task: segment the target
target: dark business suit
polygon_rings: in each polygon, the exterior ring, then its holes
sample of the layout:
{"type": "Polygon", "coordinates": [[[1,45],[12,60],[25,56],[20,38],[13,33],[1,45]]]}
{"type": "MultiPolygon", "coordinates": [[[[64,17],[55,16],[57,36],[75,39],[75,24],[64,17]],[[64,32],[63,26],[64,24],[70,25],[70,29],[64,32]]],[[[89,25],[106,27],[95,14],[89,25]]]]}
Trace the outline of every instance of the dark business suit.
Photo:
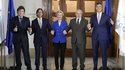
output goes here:
{"type": "Polygon", "coordinates": [[[42,18],[42,28],[40,28],[37,18],[36,20],[35,18],[32,22],[32,30],[34,34],[34,40],[35,54],[35,63],[36,67],[39,67],[40,63],[40,48],[42,48],[42,52],[43,62],[43,67],[46,68],[47,66],[47,52],[48,38],[48,32],[47,34],[48,30],[51,31],[51,27],[48,20],[44,18],[42,18]]]}
{"type": "Polygon", "coordinates": [[[21,49],[22,51],[24,56],[25,64],[29,69],[31,66],[31,64],[29,52],[29,45],[27,31],[29,26],[30,28],[30,23],[29,18],[25,17],[24,16],[22,20],[20,23],[18,16],[15,16],[17,17],[13,17],[11,20],[10,26],[10,30],[13,32],[13,41],[15,54],[16,60],[16,64],[17,68],[21,68],[22,65],[21,60],[21,49]],[[16,32],[14,32],[14,29],[17,25],[18,31],[16,32]]]}
{"type": "Polygon", "coordinates": [[[91,18],[90,22],[92,27],[93,27],[92,37],[92,41],[93,53],[94,69],[95,70],[97,70],[98,58],[98,49],[100,45],[100,47],[102,52],[102,56],[103,70],[106,70],[107,66],[107,50],[109,42],[109,35],[108,34],[110,30],[108,30],[109,28],[110,25],[111,27],[110,18],[110,17],[103,13],[102,14],[101,18],[100,23],[98,23],[97,18],[97,14],[92,15],[91,18]]]}
{"type": "Polygon", "coordinates": [[[77,56],[79,55],[77,55],[79,52],[80,62],[80,66],[81,70],[84,70],[85,64],[84,66],[85,59],[85,55],[86,41],[86,30],[87,26],[86,28],[88,21],[85,19],[83,18],[82,17],[80,22],[78,26],[77,23],[78,25],[76,18],[75,18],[71,20],[67,30],[68,32],[71,28],[72,30],[72,36],[71,40],[72,46],[72,65],[73,69],[77,68],[77,56]]]}

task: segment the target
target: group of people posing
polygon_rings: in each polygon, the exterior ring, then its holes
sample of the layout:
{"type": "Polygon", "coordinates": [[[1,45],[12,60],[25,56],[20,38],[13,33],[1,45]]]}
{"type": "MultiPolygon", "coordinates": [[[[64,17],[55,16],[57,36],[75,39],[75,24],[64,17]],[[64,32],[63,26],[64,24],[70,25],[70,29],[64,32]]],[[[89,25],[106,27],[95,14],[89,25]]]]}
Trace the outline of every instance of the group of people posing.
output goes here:
{"type": "Polygon", "coordinates": [[[43,70],[48,70],[47,67],[47,49],[49,36],[48,38],[48,32],[50,32],[53,36],[53,41],[52,39],[54,51],[55,65],[55,70],[64,70],[65,55],[66,45],[66,37],[68,33],[69,30],[72,30],[71,40],[72,48],[72,70],[77,70],[77,65],[78,67],[77,59],[79,55],[80,63],[80,70],[84,70],[85,68],[85,59],[86,41],[86,31],[91,31],[89,30],[93,29],[92,36],[92,40],[93,56],[93,60],[94,66],[93,70],[97,70],[98,60],[98,48],[100,47],[102,51],[102,60],[103,70],[107,70],[107,50],[109,43],[109,27],[113,25],[114,24],[110,17],[104,13],[102,11],[102,5],[101,3],[97,3],[96,6],[96,13],[92,15],[89,24],[88,22],[83,16],[82,17],[83,13],[81,9],[78,9],[76,12],[76,17],[74,18],[70,21],[69,26],[67,23],[63,18],[64,14],[62,10],[57,11],[56,15],[58,19],[51,24],[50,24],[48,19],[44,18],[43,17],[43,10],[42,8],[38,8],[36,12],[36,14],[37,18],[36,18],[32,21],[32,25],[30,25],[30,21],[29,18],[24,16],[25,12],[25,8],[23,6],[19,6],[17,10],[17,16],[16,16],[11,19],[10,28],[11,32],[13,32],[13,41],[15,54],[16,60],[16,68],[17,70],[21,70],[22,63],[21,62],[21,50],[22,50],[24,57],[25,65],[27,66],[27,70],[32,70],[30,56],[29,51],[29,47],[28,36],[27,31],[28,31],[30,35],[34,34],[34,42],[33,40],[35,51],[35,62],[36,70],[39,70],[40,64],[40,48],[42,48],[42,62],[43,70]],[[59,52],[60,54],[60,62],[59,59],[59,52]]]}

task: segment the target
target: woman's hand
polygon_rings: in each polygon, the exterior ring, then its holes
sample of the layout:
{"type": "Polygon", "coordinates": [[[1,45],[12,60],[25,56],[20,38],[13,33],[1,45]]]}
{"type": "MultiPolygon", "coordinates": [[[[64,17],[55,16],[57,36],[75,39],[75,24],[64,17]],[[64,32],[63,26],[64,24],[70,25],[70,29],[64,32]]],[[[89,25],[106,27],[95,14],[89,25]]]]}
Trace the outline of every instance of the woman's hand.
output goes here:
{"type": "Polygon", "coordinates": [[[63,33],[65,36],[67,34],[66,30],[64,30],[63,33]]]}
{"type": "Polygon", "coordinates": [[[52,30],[51,29],[51,34],[54,35],[54,31],[52,30]]]}

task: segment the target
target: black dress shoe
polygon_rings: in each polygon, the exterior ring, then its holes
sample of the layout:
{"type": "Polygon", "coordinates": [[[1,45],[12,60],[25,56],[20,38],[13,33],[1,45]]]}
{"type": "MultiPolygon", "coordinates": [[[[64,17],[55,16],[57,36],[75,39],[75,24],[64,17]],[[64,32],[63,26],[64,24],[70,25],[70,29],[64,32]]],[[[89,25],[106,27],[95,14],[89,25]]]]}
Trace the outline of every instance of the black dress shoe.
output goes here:
{"type": "Polygon", "coordinates": [[[64,70],[62,67],[60,70],[64,70]]]}
{"type": "Polygon", "coordinates": [[[37,66],[35,70],[39,70],[39,68],[37,66]]]}
{"type": "Polygon", "coordinates": [[[59,70],[57,67],[55,70],[59,70]]]}
{"type": "MultiPolygon", "coordinates": [[[[103,67],[100,67],[99,70],[104,70],[103,67]]],[[[107,66],[107,69],[105,70],[110,70],[107,66]]]]}
{"type": "Polygon", "coordinates": [[[81,68],[80,70],[85,70],[81,68]]]}
{"type": "Polygon", "coordinates": [[[44,70],[48,70],[45,66],[43,69],[44,70]]]}
{"type": "Polygon", "coordinates": [[[93,68],[93,70],[99,70],[97,68],[93,68]]]}
{"type": "Polygon", "coordinates": [[[18,70],[21,70],[21,67],[17,67],[14,69],[18,70]]]}
{"type": "Polygon", "coordinates": [[[27,67],[27,70],[32,70],[32,68],[31,67],[27,67]]]}
{"type": "Polygon", "coordinates": [[[71,69],[74,70],[78,70],[75,68],[71,69]]]}
{"type": "Polygon", "coordinates": [[[39,70],[39,65],[38,67],[37,65],[35,70],[39,70]]]}

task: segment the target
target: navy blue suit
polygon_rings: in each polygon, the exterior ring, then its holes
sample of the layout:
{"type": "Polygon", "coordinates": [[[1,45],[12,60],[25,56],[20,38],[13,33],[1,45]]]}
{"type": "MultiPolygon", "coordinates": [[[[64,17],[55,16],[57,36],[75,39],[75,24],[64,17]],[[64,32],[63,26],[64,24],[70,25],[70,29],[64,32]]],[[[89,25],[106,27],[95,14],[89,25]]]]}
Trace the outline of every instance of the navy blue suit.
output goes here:
{"type": "Polygon", "coordinates": [[[20,69],[22,65],[21,60],[21,48],[24,56],[25,64],[28,68],[31,68],[31,64],[29,52],[29,45],[27,31],[29,26],[30,28],[30,23],[29,18],[25,17],[24,16],[21,22],[19,22],[19,20],[18,16],[16,16],[12,18],[10,25],[10,29],[13,33],[13,40],[14,48],[16,59],[16,67],[20,69]],[[17,26],[18,31],[16,32],[14,32],[14,28],[17,26]]]}
{"type": "Polygon", "coordinates": [[[42,18],[42,28],[40,28],[37,18],[36,20],[35,18],[32,22],[32,33],[34,33],[34,39],[35,53],[35,64],[38,68],[40,64],[40,46],[42,48],[42,52],[43,62],[43,67],[45,67],[46,69],[47,63],[47,52],[48,38],[48,31],[51,31],[51,27],[48,20],[44,18],[42,18]]]}
{"type": "Polygon", "coordinates": [[[109,30],[110,32],[109,28],[112,24],[110,22],[110,17],[107,15],[103,13],[102,14],[101,18],[100,23],[98,23],[97,18],[97,14],[92,15],[91,18],[90,22],[92,27],[93,27],[92,37],[92,41],[93,53],[94,69],[95,70],[97,70],[98,58],[98,49],[100,45],[100,47],[102,52],[102,56],[103,70],[106,70],[107,66],[107,50],[109,43],[109,30]]]}

